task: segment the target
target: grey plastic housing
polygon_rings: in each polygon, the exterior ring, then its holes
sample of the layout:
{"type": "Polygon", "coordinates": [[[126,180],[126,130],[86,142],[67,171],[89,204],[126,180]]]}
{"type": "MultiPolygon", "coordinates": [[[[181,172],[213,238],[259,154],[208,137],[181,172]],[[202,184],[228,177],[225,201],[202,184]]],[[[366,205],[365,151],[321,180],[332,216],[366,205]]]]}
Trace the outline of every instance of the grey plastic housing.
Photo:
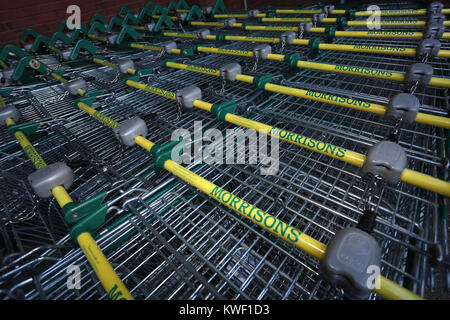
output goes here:
{"type": "Polygon", "coordinates": [[[46,166],[34,172],[28,176],[28,180],[35,193],[42,198],[46,198],[52,196],[52,189],[58,186],[64,186],[65,189],[69,189],[74,181],[74,177],[72,169],[62,162],[58,162],[46,166]]]}
{"type": "Polygon", "coordinates": [[[111,45],[115,45],[116,43],[117,37],[118,39],[118,34],[112,34],[107,36],[106,35],[107,43],[111,45]]]}
{"type": "Polygon", "coordinates": [[[323,13],[314,13],[312,17],[312,21],[316,23],[321,23],[325,17],[325,14],[323,13]]]}
{"type": "Polygon", "coordinates": [[[295,32],[291,31],[287,31],[282,33],[281,32],[280,38],[288,44],[291,45],[293,44],[293,40],[294,40],[296,36],[295,32]]]}
{"type": "Polygon", "coordinates": [[[126,59],[128,60],[119,60],[117,63],[118,68],[120,73],[124,74],[128,74],[127,69],[135,69],[135,67],[134,62],[130,59],[126,59]]]}
{"type": "Polygon", "coordinates": [[[313,27],[313,23],[311,21],[307,21],[305,22],[301,22],[299,25],[299,32],[303,32],[306,33],[310,32],[311,28],[313,27]]]}
{"type": "Polygon", "coordinates": [[[445,27],[442,25],[436,23],[432,23],[427,25],[424,34],[424,38],[441,39],[445,31],[445,27]]]}
{"type": "Polygon", "coordinates": [[[427,20],[427,24],[429,24],[434,23],[439,25],[443,25],[443,24],[445,20],[445,15],[441,13],[435,13],[428,15],[427,20]]]}
{"type": "Polygon", "coordinates": [[[69,81],[66,83],[64,85],[67,91],[69,91],[70,94],[75,96],[78,95],[77,89],[81,89],[85,91],[87,90],[87,84],[85,80],[80,78],[81,79],[76,79],[69,81]]]}
{"type": "Polygon", "coordinates": [[[61,58],[65,61],[66,61],[70,60],[70,56],[72,53],[72,49],[67,49],[60,52],[60,54],[61,58]]]}
{"type": "Polygon", "coordinates": [[[176,91],[176,96],[177,102],[181,104],[185,109],[191,109],[195,106],[193,106],[193,102],[196,100],[201,100],[202,98],[202,92],[200,88],[196,86],[192,85],[187,87],[180,89],[176,91]]]}
{"type": "Polygon", "coordinates": [[[209,7],[206,7],[203,9],[204,13],[208,15],[211,14],[211,13],[213,9],[213,7],[211,6],[207,6],[209,7]]]}
{"type": "Polygon", "coordinates": [[[257,16],[260,12],[258,9],[252,9],[251,11],[250,9],[248,13],[249,17],[256,18],[257,16]]]}
{"type": "Polygon", "coordinates": [[[185,12],[181,12],[183,13],[178,13],[177,16],[179,21],[185,21],[187,17],[187,13],[185,12]]]}
{"type": "Polygon", "coordinates": [[[416,50],[416,58],[420,60],[423,56],[428,55],[430,59],[436,57],[440,49],[441,45],[440,41],[436,39],[431,39],[427,38],[429,39],[423,39],[420,41],[416,50]]]}
{"type": "Polygon", "coordinates": [[[6,69],[0,70],[0,79],[4,78],[8,84],[10,82],[15,69],[13,68],[10,68],[6,69]]]}
{"type": "Polygon", "coordinates": [[[236,19],[234,18],[227,18],[229,19],[225,19],[224,22],[224,26],[228,28],[232,28],[235,23],[236,23],[236,19]]]}
{"type": "Polygon", "coordinates": [[[335,6],[333,5],[326,5],[325,7],[324,5],[323,11],[325,14],[327,16],[332,14],[335,8],[335,6]]]}
{"type": "Polygon", "coordinates": [[[177,45],[176,42],[172,41],[168,41],[161,43],[161,45],[164,49],[164,51],[170,54],[172,51],[172,49],[177,49],[177,45]]]}
{"type": "Polygon", "coordinates": [[[418,86],[423,87],[427,85],[430,81],[432,77],[433,73],[433,68],[431,65],[423,63],[416,63],[411,65],[407,72],[405,76],[405,83],[409,85],[410,86],[416,82],[418,83],[418,86]]]}
{"type": "Polygon", "coordinates": [[[153,22],[149,23],[145,25],[145,30],[149,31],[147,32],[152,32],[156,24],[153,22]]]}
{"type": "Polygon", "coordinates": [[[411,94],[407,93],[398,93],[390,99],[387,110],[385,116],[387,119],[394,120],[410,123],[414,122],[420,107],[420,103],[417,97],[411,94]]]}
{"type": "Polygon", "coordinates": [[[253,50],[253,54],[255,58],[262,59],[267,59],[268,55],[272,53],[272,47],[268,44],[259,44],[261,45],[257,45],[253,50]]]}
{"type": "Polygon", "coordinates": [[[221,67],[220,70],[221,75],[225,80],[230,81],[235,81],[236,79],[236,75],[242,73],[242,69],[240,64],[236,63],[230,63],[221,67]]]}
{"type": "Polygon", "coordinates": [[[432,14],[441,13],[444,6],[443,3],[437,2],[431,2],[427,10],[427,14],[429,15],[432,14]]]}
{"type": "Polygon", "coordinates": [[[208,40],[207,39],[206,37],[211,34],[210,30],[205,28],[201,29],[200,28],[197,32],[198,39],[199,38],[204,40],[208,40]]]}
{"type": "Polygon", "coordinates": [[[138,117],[134,117],[121,122],[114,130],[113,130],[118,139],[126,146],[131,146],[135,145],[134,139],[138,136],[146,137],[147,133],[147,127],[145,121],[138,117]]]}
{"type": "Polygon", "coordinates": [[[344,290],[345,295],[353,299],[366,299],[371,291],[368,284],[373,285],[369,278],[373,275],[373,267],[380,267],[381,257],[381,251],[375,239],[369,234],[357,228],[352,227],[339,230],[331,240],[327,247],[324,257],[320,262],[319,272],[321,276],[331,283],[344,290]]]}
{"type": "Polygon", "coordinates": [[[400,179],[400,177],[407,164],[407,158],[404,149],[396,143],[389,141],[381,141],[370,147],[367,153],[365,162],[362,168],[362,173],[370,173],[376,176],[380,176],[389,183],[395,185],[400,179]]]}
{"type": "Polygon", "coordinates": [[[6,119],[11,118],[16,122],[18,122],[19,121],[21,117],[21,113],[14,105],[10,104],[9,104],[2,108],[0,108],[0,124],[4,124],[6,123],[6,119]]]}

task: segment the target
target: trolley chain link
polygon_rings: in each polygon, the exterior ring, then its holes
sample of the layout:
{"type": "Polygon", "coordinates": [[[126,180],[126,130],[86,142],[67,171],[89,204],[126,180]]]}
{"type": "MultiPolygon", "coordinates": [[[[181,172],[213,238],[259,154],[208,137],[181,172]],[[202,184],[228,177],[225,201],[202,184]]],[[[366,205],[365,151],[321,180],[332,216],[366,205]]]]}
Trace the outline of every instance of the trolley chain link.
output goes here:
{"type": "Polygon", "coordinates": [[[286,40],[284,38],[282,39],[281,40],[280,52],[283,52],[284,49],[286,44],[286,40]]]}
{"type": "Polygon", "coordinates": [[[258,66],[259,59],[259,55],[255,55],[255,59],[254,64],[251,70],[253,72],[255,72],[258,66]]]}
{"type": "Polygon", "coordinates": [[[381,189],[382,177],[371,174],[368,174],[369,180],[365,189],[362,199],[363,209],[363,213],[358,222],[357,227],[362,230],[370,234],[373,230],[375,226],[377,213],[375,209],[376,205],[373,205],[376,196],[379,195],[381,189]]]}

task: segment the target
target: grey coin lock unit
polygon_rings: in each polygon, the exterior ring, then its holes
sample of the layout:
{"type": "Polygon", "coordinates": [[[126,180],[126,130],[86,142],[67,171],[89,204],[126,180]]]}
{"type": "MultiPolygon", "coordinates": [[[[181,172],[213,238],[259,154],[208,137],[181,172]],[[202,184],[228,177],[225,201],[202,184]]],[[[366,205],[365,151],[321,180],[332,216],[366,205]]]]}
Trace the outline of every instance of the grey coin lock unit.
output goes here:
{"type": "Polygon", "coordinates": [[[0,70],[0,79],[7,84],[9,84],[10,83],[12,79],[12,75],[13,75],[15,69],[13,68],[10,68],[6,69],[0,70]]]}
{"type": "Polygon", "coordinates": [[[427,10],[427,15],[441,13],[444,6],[443,7],[443,3],[437,2],[431,2],[427,10]]]}
{"type": "Polygon", "coordinates": [[[207,40],[207,38],[206,37],[211,34],[210,30],[205,28],[198,30],[197,33],[198,38],[202,39],[203,40],[207,40]]]}
{"type": "Polygon", "coordinates": [[[374,283],[370,281],[376,267],[380,268],[381,256],[381,251],[375,239],[369,234],[357,228],[352,227],[339,230],[331,240],[327,247],[324,257],[320,262],[319,272],[322,277],[331,283],[343,289],[346,296],[353,299],[366,299],[369,295],[371,290],[369,286],[374,283]]]}
{"type": "Polygon", "coordinates": [[[305,22],[301,22],[298,27],[299,29],[299,33],[304,32],[302,33],[306,33],[310,32],[311,28],[313,27],[313,23],[311,21],[307,21],[305,22]]]}
{"type": "Polygon", "coordinates": [[[280,37],[282,40],[283,41],[288,44],[291,45],[293,44],[293,40],[294,40],[296,36],[295,32],[291,31],[287,31],[282,33],[281,33],[280,37]]]}
{"type": "Polygon", "coordinates": [[[370,147],[366,156],[366,160],[362,168],[362,173],[370,173],[376,176],[380,176],[389,183],[395,185],[400,179],[400,177],[407,164],[407,158],[404,149],[396,143],[389,141],[381,141],[370,147]]]}
{"type": "Polygon", "coordinates": [[[117,62],[117,66],[120,73],[124,74],[128,74],[127,69],[135,69],[135,67],[134,62],[130,59],[126,59],[128,60],[120,60],[117,62]]]}
{"type": "Polygon", "coordinates": [[[427,38],[429,39],[423,39],[420,41],[416,50],[416,58],[421,60],[424,56],[428,56],[429,59],[432,59],[437,56],[438,53],[440,49],[441,45],[440,41],[436,39],[431,39],[427,38]]]}
{"type": "Polygon", "coordinates": [[[145,121],[138,117],[134,117],[123,121],[113,130],[116,136],[123,144],[127,146],[131,146],[135,145],[134,139],[138,136],[146,137],[147,133],[147,127],[145,121]]]}
{"type": "Polygon", "coordinates": [[[445,31],[445,26],[444,26],[440,24],[436,23],[432,22],[434,23],[427,24],[424,34],[424,38],[441,39],[445,31]]]}
{"type": "Polygon", "coordinates": [[[207,6],[209,7],[204,8],[204,10],[203,10],[206,16],[207,15],[208,15],[212,13],[213,7],[211,6],[207,6]]]}
{"type": "Polygon", "coordinates": [[[25,51],[30,52],[33,45],[33,43],[28,43],[23,46],[23,47],[25,51]]]}
{"type": "Polygon", "coordinates": [[[180,89],[176,91],[176,96],[177,102],[181,104],[182,105],[184,109],[191,109],[195,106],[193,106],[193,102],[196,100],[201,100],[202,98],[202,93],[200,88],[196,86],[192,85],[187,87],[180,89]]]}
{"type": "Polygon", "coordinates": [[[6,119],[11,118],[16,122],[18,122],[19,121],[21,117],[21,112],[13,105],[9,104],[4,107],[5,108],[0,108],[0,124],[5,124],[6,126],[6,119]]]}
{"type": "Polygon", "coordinates": [[[230,63],[225,65],[220,68],[220,73],[223,78],[227,81],[235,81],[236,79],[236,75],[242,73],[242,69],[239,63],[230,63]]]}
{"type": "Polygon", "coordinates": [[[171,53],[173,49],[177,49],[177,45],[175,41],[166,41],[167,42],[163,42],[161,45],[165,52],[169,53],[169,54],[171,53]]]}
{"type": "Polygon", "coordinates": [[[224,22],[224,26],[228,28],[232,28],[235,23],[236,23],[236,19],[234,18],[227,18],[229,19],[225,19],[224,22]]]}
{"type": "Polygon", "coordinates": [[[185,21],[187,17],[187,13],[185,12],[181,12],[183,13],[178,13],[177,16],[179,21],[185,21]]]}
{"type": "Polygon", "coordinates": [[[257,45],[253,50],[253,54],[255,59],[267,59],[268,55],[272,53],[272,47],[268,44],[259,44],[261,45],[257,45]]]}
{"type": "Polygon", "coordinates": [[[156,24],[153,22],[149,23],[145,25],[145,30],[149,32],[152,32],[156,24]]]}
{"type": "Polygon", "coordinates": [[[417,83],[417,86],[421,88],[427,86],[431,79],[433,74],[433,68],[431,65],[423,63],[416,63],[411,65],[407,72],[405,76],[405,80],[404,80],[408,87],[410,87],[413,85],[417,83]]]}
{"type": "Polygon", "coordinates": [[[251,11],[250,9],[248,13],[249,17],[256,18],[257,16],[260,12],[258,9],[252,9],[251,11]]]}
{"type": "Polygon", "coordinates": [[[439,25],[443,25],[443,24],[445,20],[445,15],[441,13],[433,13],[435,14],[428,15],[427,20],[427,24],[429,24],[434,23],[439,25]]]}
{"type": "Polygon", "coordinates": [[[80,89],[84,90],[85,92],[87,89],[87,84],[85,80],[83,79],[73,79],[75,80],[68,81],[68,82],[64,84],[64,86],[69,93],[74,96],[77,96],[78,94],[77,90],[80,89]]]}
{"type": "Polygon", "coordinates": [[[72,169],[62,162],[58,162],[46,166],[34,172],[28,176],[28,180],[35,193],[42,198],[52,197],[52,189],[58,186],[64,186],[65,189],[69,189],[74,181],[74,177],[72,169]]]}
{"type": "Polygon", "coordinates": [[[332,14],[334,10],[335,6],[333,5],[326,5],[325,7],[324,5],[323,11],[326,16],[328,16],[332,14]]]}
{"type": "Polygon", "coordinates": [[[118,34],[112,34],[107,36],[106,35],[107,43],[110,45],[115,45],[116,43],[117,37],[118,39],[118,34]]]}
{"type": "Polygon", "coordinates": [[[315,26],[317,23],[321,23],[325,17],[325,14],[323,13],[314,13],[312,17],[312,21],[315,26]]]}
{"type": "Polygon", "coordinates": [[[387,110],[385,116],[387,119],[400,121],[408,123],[413,123],[416,117],[420,107],[420,103],[417,97],[411,94],[407,93],[399,93],[390,99],[387,110]]]}
{"type": "Polygon", "coordinates": [[[70,58],[71,53],[72,55],[72,49],[67,49],[62,51],[61,51],[59,55],[60,55],[60,56],[64,61],[68,61],[70,58]]]}

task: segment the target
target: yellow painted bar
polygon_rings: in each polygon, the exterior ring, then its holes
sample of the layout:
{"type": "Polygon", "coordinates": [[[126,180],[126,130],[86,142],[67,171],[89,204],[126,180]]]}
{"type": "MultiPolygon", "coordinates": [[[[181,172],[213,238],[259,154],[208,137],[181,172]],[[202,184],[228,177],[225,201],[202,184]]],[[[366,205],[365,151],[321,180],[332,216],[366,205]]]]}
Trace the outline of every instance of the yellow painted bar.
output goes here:
{"type": "Polygon", "coordinates": [[[310,32],[319,33],[324,33],[326,30],[326,28],[322,27],[312,27],[310,30],[310,32]]]}
{"type": "Polygon", "coordinates": [[[112,129],[116,128],[119,124],[119,123],[108,117],[97,111],[83,102],[78,102],[77,105],[79,108],[86,112],[91,116],[103,124],[111,128],[112,129]]]}
{"type": "Polygon", "coordinates": [[[252,84],[254,80],[254,77],[252,76],[245,75],[241,74],[237,74],[236,76],[236,80],[239,81],[248,83],[252,84]]]}
{"type": "Polygon", "coordinates": [[[298,27],[292,27],[274,26],[263,26],[247,25],[246,27],[245,25],[245,30],[252,31],[292,31],[296,32],[298,31],[298,27]]]}
{"type": "Polygon", "coordinates": [[[310,18],[263,18],[262,17],[261,22],[280,22],[291,23],[308,21],[312,21],[312,19],[310,18]]]}
{"type": "Polygon", "coordinates": [[[0,67],[3,69],[7,69],[8,67],[4,61],[0,60],[0,67]]]}
{"type": "Polygon", "coordinates": [[[171,54],[181,54],[181,49],[174,49],[176,48],[170,50],[172,51],[168,52],[171,54]]]}
{"type": "MultiPolygon", "coordinates": [[[[381,16],[408,16],[421,15],[425,15],[427,11],[426,9],[420,9],[418,10],[381,10],[380,13],[381,16]]],[[[359,11],[354,13],[356,17],[369,16],[375,13],[372,11],[359,11]]]]}
{"type": "Polygon", "coordinates": [[[229,208],[266,230],[312,256],[318,259],[323,258],[326,249],[325,245],[301,232],[297,229],[263,211],[221,188],[171,160],[167,160],[164,164],[164,168],[212,198],[215,199],[229,208]]]}
{"type": "Polygon", "coordinates": [[[206,47],[198,46],[197,49],[199,52],[203,52],[221,54],[232,55],[248,57],[253,57],[253,52],[251,51],[247,51],[231,49],[226,49],[211,47],[206,47]]]}
{"type": "Polygon", "coordinates": [[[336,23],[337,21],[337,19],[335,18],[324,18],[322,21],[322,23],[336,23]]]}
{"type": "Polygon", "coordinates": [[[292,9],[294,10],[288,9],[278,9],[274,11],[277,13],[275,14],[309,14],[320,13],[323,11],[321,10],[298,10],[292,9]]]}
{"type": "Polygon", "coordinates": [[[446,117],[438,116],[419,112],[415,118],[415,122],[421,123],[438,127],[441,127],[446,129],[450,129],[450,118],[446,117]]]}
{"type": "Polygon", "coordinates": [[[241,28],[243,24],[241,23],[235,23],[231,26],[237,28],[241,28]]]}
{"type": "Polygon", "coordinates": [[[67,83],[68,81],[68,80],[57,74],[53,72],[50,75],[55,79],[58,81],[60,81],[62,83],[67,83]]]}
{"type": "Polygon", "coordinates": [[[216,26],[220,27],[221,25],[223,28],[224,24],[223,22],[210,22],[196,21],[192,21],[191,20],[190,25],[195,26],[216,26]]]}
{"type": "Polygon", "coordinates": [[[447,197],[450,197],[450,183],[424,174],[407,169],[404,169],[400,177],[401,181],[432,191],[447,197]]]}
{"type": "Polygon", "coordinates": [[[140,146],[146,150],[149,151],[151,151],[152,148],[155,144],[147,139],[141,136],[137,136],[134,140],[136,144],[140,146]]]}
{"type": "MultiPolygon", "coordinates": [[[[169,19],[174,20],[178,20],[178,17],[174,16],[168,16],[169,19]]],[[[159,15],[152,15],[152,18],[158,19],[162,16],[159,15]]]]}
{"type": "MultiPolygon", "coordinates": [[[[380,26],[424,26],[426,25],[426,21],[414,20],[380,20],[379,23],[380,26]]],[[[348,21],[347,24],[349,26],[370,26],[368,25],[375,27],[378,23],[376,25],[374,20],[372,23],[365,20],[358,21],[360,20],[355,20],[357,21],[348,21]]]]}
{"type": "Polygon", "coordinates": [[[63,186],[58,186],[56,187],[55,187],[51,190],[53,195],[57,201],[60,207],[62,208],[67,204],[73,202],[72,198],[70,196],[66,190],[63,186]]]}
{"type": "Polygon", "coordinates": [[[247,14],[215,14],[214,13],[213,18],[242,18],[249,17],[249,15],[247,14]]]}
{"type": "Polygon", "coordinates": [[[31,161],[35,167],[36,169],[40,169],[46,166],[46,163],[27,138],[23,132],[19,131],[17,131],[14,135],[17,140],[25,153],[31,161]]]}
{"type": "Polygon", "coordinates": [[[428,85],[432,86],[441,87],[450,88],[450,79],[443,78],[439,78],[433,77],[428,84],[428,85]]]}
{"type": "Polygon", "coordinates": [[[144,26],[129,25],[130,27],[136,30],[146,30],[144,26]]]}
{"type": "Polygon", "coordinates": [[[450,50],[439,50],[438,55],[436,56],[446,58],[450,58],[450,50]]]}
{"type": "Polygon", "coordinates": [[[195,72],[218,77],[220,76],[220,70],[202,67],[191,65],[182,64],[171,62],[167,62],[166,65],[168,67],[195,72]]]}
{"type": "Polygon", "coordinates": [[[376,38],[402,38],[419,39],[423,37],[423,33],[421,32],[398,31],[336,31],[335,34],[336,37],[353,37],[376,38]]]}
{"type": "Polygon", "coordinates": [[[205,111],[211,112],[211,107],[212,109],[213,104],[204,101],[198,100],[194,100],[193,103],[194,106],[205,111]]]}
{"type": "Polygon", "coordinates": [[[117,67],[117,65],[108,61],[103,60],[98,58],[93,58],[93,62],[95,62],[95,63],[110,67],[111,68],[116,69],[117,67]]]}
{"type": "Polygon", "coordinates": [[[344,14],[346,13],[346,10],[333,10],[333,13],[331,14],[337,14],[335,15],[344,14]]]}
{"type": "Polygon", "coordinates": [[[131,43],[129,46],[133,48],[148,50],[154,51],[158,51],[158,52],[162,51],[162,48],[157,46],[146,45],[134,43],[131,43]]]}
{"type": "Polygon", "coordinates": [[[307,39],[294,39],[292,44],[295,45],[309,45],[309,40],[307,39]]]}
{"type": "Polygon", "coordinates": [[[137,70],[129,68],[128,67],[126,71],[128,71],[126,72],[132,75],[135,75],[137,70]]]}
{"type": "Polygon", "coordinates": [[[128,290],[117,275],[112,267],[92,237],[90,233],[84,232],[77,237],[77,242],[84,253],[93,269],[109,296],[113,300],[134,300],[128,290]]]}
{"type": "Polygon", "coordinates": [[[268,60],[279,61],[283,61],[285,57],[284,55],[278,54],[268,54],[267,58],[268,60]]]}
{"type": "Polygon", "coordinates": [[[226,37],[225,35],[225,40],[234,41],[247,41],[254,42],[273,43],[279,43],[281,39],[277,38],[265,37],[255,37],[237,36],[233,36],[227,35],[226,37]]]}
{"type": "Polygon", "coordinates": [[[174,100],[176,100],[176,94],[173,92],[150,86],[148,86],[142,83],[136,82],[131,80],[127,80],[125,85],[127,85],[134,88],[148,92],[174,100]]]}
{"type": "Polygon", "coordinates": [[[412,48],[396,47],[391,47],[372,45],[345,45],[339,44],[319,43],[319,49],[326,50],[356,52],[375,53],[379,54],[383,54],[402,55],[412,56],[416,54],[416,49],[412,48]]]}
{"type": "Polygon", "coordinates": [[[386,299],[391,300],[424,300],[423,298],[406,289],[402,287],[396,283],[380,275],[379,282],[380,280],[380,285],[379,289],[375,288],[373,291],[381,296],[386,299]]]}
{"type": "Polygon", "coordinates": [[[57,53],[61,53],[61,50],[53,46],[48,46],[49,49],[57,53]]]}
{"type": "Polygon", "coordinates": [[[197,38],[197,34],[191,34],[185,33],[187,34],[180,33],[164,32],[162,34],[163,36],[172,37],[176,37],[193,38],[197,38]]]}
{"type": "Polygon", "coordinates": [[[216,35],[207,35],[206,38],[208,40],[216,40],[216,35]]]}
{"type": "Polygon", "coordinates": [[[98,40],[103,42],[107,42],[107,41],[106,37],[98,36],[91,34],[89,34],[88,37],[92,39],[98,40]]]}
{"type": "Polygon", "coordinates": [[[191,10],[187,9],[177,9],[176,12],[179,13],[185,13],[186,12],[187,13],[191,10]]]}

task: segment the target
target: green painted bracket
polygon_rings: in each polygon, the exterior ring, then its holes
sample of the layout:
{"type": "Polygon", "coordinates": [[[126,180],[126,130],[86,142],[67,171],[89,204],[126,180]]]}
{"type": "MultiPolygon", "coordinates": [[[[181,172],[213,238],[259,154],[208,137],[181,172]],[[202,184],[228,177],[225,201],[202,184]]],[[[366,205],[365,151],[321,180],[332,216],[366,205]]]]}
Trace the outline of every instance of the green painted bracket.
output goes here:
{"type": "Polygon", "coordinates": [[[145,8],[152,10],[155,8],[155,4],[153,2],[149,1],[144,7],[145,8]]]}
{"type": "Polygon", "coordinates": [[[76,29],[78,30],[85,35],[87,35],[89,31],[89,30],[86,26],[82,25],[80,25],[80,29],[76,29]]]}
{"type": "Polygon", "coordinates": [[[357,10],[347,9],[345,13],[347,19],[350,20],[355,18],[356,11],[357,10]]]}
{"type": "Polygon", "coordinates": [[[301,58],[299,54],[297,53],[293,53],[295,54],[291,54],[285,55],[284,60],[284,62],[288,63],[289,67],[292,68],[297,68],[297,63],[301,58]]]}
{"type": "Polygon", "coordinates": [[[219,41],[226,41],[226,38],[227,34],[222,34],[220,35],[216,35],[216,40],[219,41]]]}
{"type": "Polygon", "coordinates": [[[189,9],[189,5],[184,1],[186,0],[180,0],[176,5],[175,9],[177,10],[181,9],[185,9],[187,10],[189,9]]]}
{"type": "Polygon", "coordinates": [[[115,16],[111,18],[109,23],[106,29],[108,32],[112,31],[112,29],[116,26],[117,26],[121,27],[123,22],[119,17],[115,16]]]}
{"type": "Polygon", "coordinates": [[[90,22],[89,24],[91,25],[96,22],[100,22],[98,23],[105,24],[106,22],[106,18],[102,15],[98,13],[96,13],[91,17],[90,22]]]}
{"type": "Polygon", "coordinates": [[[181,55],[185,56],[189,56],[189,57],[194,55],[195,53],[194,48],[185,48],[187,49],[182,49],[181,51],[181,55]]]}
{"type": "Polygon", "coordinates": [[[81,39],[83,40],[79,40],[74,47],[71,54],[69,58],[71,60],[75,60],[77,59],[80,52],[83,49],[87,51],[92,55],[95,55],[96,51],[97,53],[98,48],[89,41],[85,39],[81,39]]]}
{"type": "Polygon", "coordinates": [[[50,41],[50,38],[44,35],[39,35],[35,40],[30,50],[33,52],[37,52],[40,49],[41,45],[46,45],[47,47],[50,41]]]}
{"type": "MultiPolygon", "coordinates": [[[[153,73],[153,68],[148,68],[144,69],[141,69],[136,72],[137,75],[140,76],[145,76],[153,73]]],[[[130,80],[129,78],[128,80],[130,80]]]]}
{"type": "Polygon", "coordinates": [[[24,133],[27,136],[33,135],[37,130],[40,124],[39,122],[35,121],[28,121],[30,122],[26,122],[19,124],[11,125],[7,127],[8,134],[9,133],[12,137],[16,132],[20,131],[24,133]]]}
{"type": "Polygon", "coordinates": [[[132,25],[137,25],[139,22],[137,18],[130,12],[131,13],[127,13],[123,20],[122,24],[125,25],[127,25],[130,20],[132,25]]]}
{"type": "Polygon", "coordinates": [[[137,40],[139,38],[140,34],[130,26],[124,26],[121,31],[119,35],[116,40],[116,44],[122,44],[122,43],[126,38],[128,36],[132,38],[133,40],[137,40]]]}
{"type": "Polygon", "coordinates": [[[31,28],[27,28],[24,32],[21,37],[21,41],[24,43],[26,43],[29,37],[33,37],[34,39],[38,37],[39,35],[40,34],[31,28]]]}
{"type": "Polygon", "coordinates": [[[264,86],[272,80],[272,75],[270,74],[266,74],[266,75],[255,77],[254,76],[253,84],[260,90],[264,90],[264,86]]]}
{"type": "Polygon", "coordinates": [[[152,17],[152,12],[148,7],[144,7],[139,14],[137,19],[140,21],[142,21],[146,15],[148,17],[151,19],[152,17]]]}
{"type": "Polygon", "coordinates": [[[12,53],[18,57],[21,58],[27,56],[27,53],[23,50],[16,46],[15,45],[7,44],[2,50],[0,53],[0,60],[5,61],[10,53],[12,53]]]}
{"type": "Polygon", "coordinates": [[[107,204],[103,202],[106,196],[106,190],[78,204],[70,203],[63,207],[64,219],[69,223],[77,223],[72,228],[70,234],[75,241],[81,233],[93,231],[104,224],[108,208],[107,204]],[[72,205],[65,210],[64,210],[68,205],[72,205]]]}
{"type": "Polygon", "coordinates": [[[158,15],[158,14],[162,15],[167,14],[167,12],[165,8],[164,8],[160,5],[156,5],[153,11],[153,15],[158,15]]]}
{"type": "Polygon", "coordinates": [[[319,50],[319,46],[321,42],[322,41],[318,38],[314,38],[309,40],[309,45],[312,49],[313,51],[318,52],[319,50]]]}
{"type": "Polygon", "coordinates": [[[139,75],[134,75],[136,76],[131,76],[123,79],[123,82],[126,86],[126,83],[128,80],[136,82],[139,82],[140,78],[139,75]]]}
{"type": "Polygon", "coordinates": [[[267,12],[266,15],[267,18],[272,18],[276,16],[276,12],[274,11],[269,11],[271,12],[267,12]]]}
{"type": "Polygon", "coordinates": [[[160,18],[158,20],[153,29],[153,32],[159,32],[163,24],[165,24],[168,28],[172,28],[174,24],[173,23],[169,17],[165,14],[162,14],[160,18]]]}
{"type": "Polygon", "coordinates": [[[59,31],[54,33],[48,44],[48,46],[55,46],[56,42],[59,40],[66,44],[70,44],[72,41],[72,39],[65,34],[59,31]]]}
{"type": "Polygon", "coordinates": [[[51,72],[54,74],[58,74],[56,75],[63,76],[65,74],[66,70],[56,70],[51,72]]]}
{"type": "Polygon", "coordinates": [[[333,42],[333,41],[335,38],[336,28],[332,27],[326,27],[325,29],[326,37],[326,41],[329,42],[333,42]]]}
{"type": "Polygon", "coordinates": [[[346,18],[344,17],[340,17],[336,19],[336,22],[339,28],[339,30],[343,30],[348,24],[348,22],[346,18]]]}
{"type": "Polygon", "coordinates": [[[211,108],[211,112],[215,114],[216,114],[216,118],[221,121],[225,121],[225,118],[226,114],[230,113],[234,113],[236,111],[237,105],[235,101],[231,100],[220,104],[214,104],[211,108]]]}
{"type": "Polygon", "coordinates": [[[167,63],[170,62],[174,62],[175,64],[177,60],[175,59],[166,59],[164,60],[163,60],[161,64],[163,67],[167,67],[167,63]]]}
{"type": "MultiPolygon", "coordinates": [[[[182,137],[181,136],[178,140],[172,141],[160,146],[156,145],[152,147],[150,152],[154,155],[155,159],[155,164],[157,168],[163,168],[164,164],[167,160],[171,159],[172,149],[182,141],[182,137]]],[[[180,150],[180,155],[182,154],[182,150],[180,150]]]]}
{"type": "Polygon", "coordinates": [[[127,6],[123,6],[120,10],[119,12],[119,16],[126,15],[128,13],[132,13],[132,12],[127,6]]]}
{"type": "Polygon", "coordinates": [[[175,10],[176,6],[176,2],[175,1],[171,1],[168,6],[166,10],[168,11],[166,12],[171,12],[175,10]]]}
{"type": "Polygon", "coordinates": [[[191,21],[192,19],[192,18],[196,17],[197,19],[201,19],[202,15],[202,11],[199,6],[195,5],[190,9],[190,10],[186,18],[186,21],[191,21]]]}
{"type": "Polygon", "coordinates": [[[242,23],[241,29],[244,31],[245,31],[247,26],[254,25],[254,23],[242,23]]]}
{"type": "Polygon", "coordinates": [[[88,34],[96,34],[96,32],[97,30],[101,32],[102,33],[106,33],[107,31],[106,27],[102,23],[98,22],[94,22],[93,24],[92,22],[90,29],[89,28],[88,34]]]}
{"type": "Polygon", "coordinates": [[[0,95],[3,97],[8,97],[11,93],[13,89],[14,88],[10,88],[6,89],[0,89],[0,95]]]}
{"type": "Polygon", "coordinates": [[[78,99],[74,100],[74,106],[77,107],[78,103],[81,102],[89,106],[91,106],[94,102],[96,100],[96,96],[90,97],[84,97],[84,96],[78,99]]]}
{"type": "Polygon", "coordinates": [[[103,89],[96,89],[98,90],[93,90],[85,93],[84,96],[85,97],[89,98],[92,97],[97,97],[103,94],[106,91],[103,89]]]}
{"type": "Polygon", "coordinates": [[[30,67],[35,70],[41,73],[44,73],[47,68],[47,65],[31,57],[27,56],[25,56],[20,59],[15,68],[11,78],[15,81],[19,80],[22,76],[24,72],[26,67],[30,67]]]}
{"type": "Polygon", "coordinates": [[[57,32],[63,32],[65,29],[67,24],[67,20],[63,20],[60,24],[57,30],[57,32]]]}
{"type": "Polygon", "coordinates": [[[225,13],[226,11],[226,7],[223,1],[221,0],[217,0],[211,12],[212,15],[220,13],[225,13]]]}

